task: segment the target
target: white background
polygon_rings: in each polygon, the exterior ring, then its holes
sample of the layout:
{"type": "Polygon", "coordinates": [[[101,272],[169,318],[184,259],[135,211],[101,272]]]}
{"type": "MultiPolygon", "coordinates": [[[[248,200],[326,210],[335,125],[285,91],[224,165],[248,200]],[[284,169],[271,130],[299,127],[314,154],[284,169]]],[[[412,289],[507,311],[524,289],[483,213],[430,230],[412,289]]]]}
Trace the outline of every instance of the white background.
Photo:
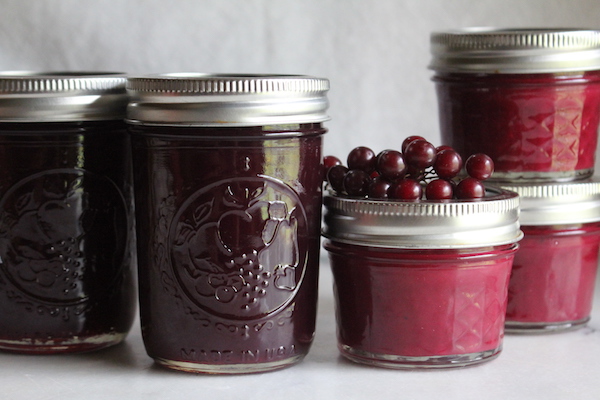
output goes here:
{"type": "Polygon", "coordinates": [[[598,0],[213,0],[0,0],[0,70],[109,70],[138,74],[171,72],[296,73],[326,77],[331,80],[329,133],[326,138],[325,152],[343,157],[355,146],[367,145],[378,151],[387,148],[399,148],[402,140],[408,135],[421,135],[440,145],[434,87],[429,69],[429,34],[434,30],[472,26],[517,27],[579,27],[600,28],[600,4],[598,0]]]}
{"type": "MultiPolygon", "coordinates": [[[[168,72],[297,73],[326,77],[331,79],[329,132],[324,151],[343,157],[353,146],[367,145],[378,151],[384,148],[399,148],[404,137],[417,133],[440,145],[434,89],[428,65],[430,31],[471,26],[521,27],[581,27],[600,28],[600,2],[593,0],[179,0],[0,0],[0,70],[106,70],[139,74],[168,72]]],[[[508,336],[503,354],[492,363],[464,370],[435,372],[407,372],[383,370],[353,365],[337,357],[330,272],[325,264],[323,271],[317,335],[312,351],[302,364],[279,372],[239,377],[202,377],[165,371],[154,366],[144,352],[137,324],[125,344],[107,351],[88,355],[41,357],[0,354],[0,399],[136,399],[230,398],[235,399],[491,399],[600,399],[600,332],[599,296],[590,326],[577,332],[539,337],[508,336]]]]}

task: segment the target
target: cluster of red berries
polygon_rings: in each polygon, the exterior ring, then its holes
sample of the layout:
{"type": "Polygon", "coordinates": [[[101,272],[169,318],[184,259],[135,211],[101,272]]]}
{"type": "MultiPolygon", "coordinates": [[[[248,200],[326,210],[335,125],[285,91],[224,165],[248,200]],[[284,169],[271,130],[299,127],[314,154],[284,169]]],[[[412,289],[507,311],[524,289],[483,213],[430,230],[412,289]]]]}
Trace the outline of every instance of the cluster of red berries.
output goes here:
{"type": "Polygon", "coordinates": [[[485,196],[485,188],[482,182],[491,176],[494,168],[492,159],[484,154],[472,154],[463,165],[467,177],[458,177],[463,168],[462,157],[451,146],[442,146],[436,147],[421,136],[409,136],[403,141],[401,151],[393,150],[384,150],[377,154],[367,147],[356,147],[348,154],[346,167],[336,156],[325,156],[326,180],[331,188],[339,195],[347,195],[353,197],[367,197],[375,199],[391,199],[412,200],[425,199],[432,200],[455,199],[477,199],[485,196]]]}

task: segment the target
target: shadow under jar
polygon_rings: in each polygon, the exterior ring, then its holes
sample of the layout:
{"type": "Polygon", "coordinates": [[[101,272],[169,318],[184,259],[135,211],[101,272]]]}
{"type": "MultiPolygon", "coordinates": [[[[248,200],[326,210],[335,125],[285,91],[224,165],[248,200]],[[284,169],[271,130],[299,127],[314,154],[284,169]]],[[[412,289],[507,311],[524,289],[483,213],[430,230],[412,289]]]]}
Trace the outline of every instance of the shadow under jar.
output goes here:
{"type": "Polygon", "coordinates": [[[495,163],[493,180],[505,182],[524,182],[567,181],[589,177],[593,174],[600,116],[600,31],[573,29],[465,29],[456,31],[436,32],[431,35],[431,49],[433,56],[430,68],[436,72],[433,78],[436,88],[442,141],[453,147],[463,156],[481,152],[489,155],[495,163]]]}
{"type": "Polygon", "coordinates": [[[173,75],[131,78],[128,85],[132,96],[128,114],[133,147],[138,239],[140,301],[143,339],[147,352],[159,365],[189,372],[227,374],[269,371],[297,363],[307,354],[315,332],[323,171],[321,147],[329,83],[326,79],[303,76],[173,75]]]}
{"type": "Polygon", "coordinates": [[[327,239],[323,244],[329,255],[334,281],[338,344],[341,354],[355,362],[395,369],[430,369],[468,366],[490,360],[501,354],[508,284],[513,258],[522,235],[518,223],[518,198],[515,193],[489,188],[486,197],[478,201],[384,201],[327,196],[324,202],[326,209],[324,235],[327,239]]]}
{"type": "Polygon", "coordinates": [[[590,320],[598,264],[600,244],[600,180],[585,180],[577,182],[531,185],[511,185],[505,187],[521,195],[521,224],[524,236],[515,259],[509,287],[506,327],[506,332],[523,333],[540,333],[565,331],[583,327],[590,320]]]}
{"type": "Polygon", "coordinates": [[[0,349],[28,353],[56,353],[89,351],[117,344],[125,338],[132,324],[135,313],[135,277],[133,271],[133,210],[130,145],[124,119],[127,101],[124,75],[109,73],[6,73],[0,74],[0,349]]]}

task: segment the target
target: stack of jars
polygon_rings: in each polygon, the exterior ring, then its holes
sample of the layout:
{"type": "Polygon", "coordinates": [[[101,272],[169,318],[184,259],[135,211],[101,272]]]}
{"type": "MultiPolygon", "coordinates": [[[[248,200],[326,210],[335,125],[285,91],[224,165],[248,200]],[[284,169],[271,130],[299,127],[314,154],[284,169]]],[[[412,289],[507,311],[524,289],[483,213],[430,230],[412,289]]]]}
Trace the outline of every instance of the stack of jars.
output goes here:
{"type": "Polygon", "coordinates": [[[520,222],[524,235],[515,258],[509,286],[506,328],[508,332],[531,333],[568,330],[583,326],[590,318],[597,266],[600,237],[600,181],[593,177],[600,116],[600,31],[563,29],[513,30],[469,29],[435,33],[431,37],[434,76],[437,92],[442,140],[464,154],[482,152],[491,156],[495,163],[493,183],[518,193],[521,199],[520,222]]]}

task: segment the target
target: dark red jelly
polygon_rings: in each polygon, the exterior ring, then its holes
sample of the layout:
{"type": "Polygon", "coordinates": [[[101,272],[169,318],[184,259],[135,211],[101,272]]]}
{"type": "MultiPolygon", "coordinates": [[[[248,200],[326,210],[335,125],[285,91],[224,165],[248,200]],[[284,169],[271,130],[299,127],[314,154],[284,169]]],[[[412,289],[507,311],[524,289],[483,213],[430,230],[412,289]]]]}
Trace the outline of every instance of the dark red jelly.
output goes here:
{"type": "Polygon", "coordinates": [[[301,126],[297,132],[267,132],[259,128],[180,128],[136,127],[132,128],[136,191],[139,274],[142,330],[147,353],[161,363],[178,369],[223,372],[240,372],[272,369],[298,361],[307,353],[314,335],[317,292],[321,203],[321,151],[323,128],[316,124],[301,126]]]}
{"type": "Polygon", "coordinates": [[[588,177],[593,173],[600,115],[600,71],[591,71],[583,73],[563,74],[437,74],[435,78],[438,102],[442,141],[449,144],[464,156],[482,152],[492,157],[495,165],[494,178],[503,180],[523,178],[533,180],[563,180],[588,177]]]}
{"type": "Polygon", "coordinates": [[[160,365],[189,372],[229,374],[267,371],[291,365],[303,359],[311,345],[315,330],[323,178],[322,135],[326,132],[320,122],[300,122],[305,120],[322,121],[328,81],[309,77],[218,76],[197,74],[131,78],[133,98],[129,112],[130,131],[132,136],[138,241],[139,281],[142,334],[147,353],[160,365]]]}
{"type": "Polygon", "coordinates": [[[135,278],[133,274],[133,197],[130,140],[123,120],[127,101],[124,75],[112,73],[0,73],[0,349],[21,352],[45,354],[94,350],[120,343],[129,332],[135,313],[135,278]]]}
{"type": "Polygon", "coordinates": [[[507,330],[518,332],[544,332],[564,330],[579,327],[586,324],[590,318],[597,272],[600,243],[600,222],[558,226],[523,226],[524,238],[520,244],[520,249],[515,258],[509,289],[506,322],[507,330]]]}
{"type": "Polygon", "coordinates": [[[121,342],[131,327],[135,309],[135,295],[132,265],[132,198],[129,139],[123,122],[104,121],[80,123],[0,123],[0,349],[33,353],[75,352],[97,349],[121,342]]]}

